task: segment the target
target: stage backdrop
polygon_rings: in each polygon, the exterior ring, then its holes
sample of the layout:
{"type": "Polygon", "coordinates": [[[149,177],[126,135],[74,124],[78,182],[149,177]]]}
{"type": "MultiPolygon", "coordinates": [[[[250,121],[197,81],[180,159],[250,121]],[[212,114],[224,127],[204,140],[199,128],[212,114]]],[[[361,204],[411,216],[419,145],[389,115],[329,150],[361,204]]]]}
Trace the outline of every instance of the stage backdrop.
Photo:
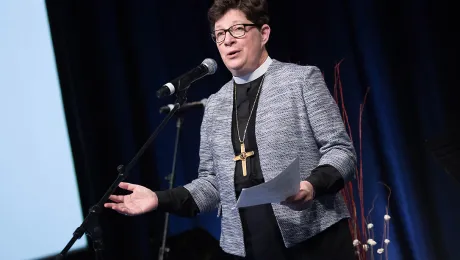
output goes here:
{"type": "MultiPolygon", "coordinates": [[[[460,197],[460,186],[426,150],[425,142],[452,130],[458,117],[454,96],[447,92],[456,83],[453,72],[458,45],[451,30],[447,1],[348,1],[340,0],[318,1],[269,1],[272,31],[268,49],[272,58],[282,61],[318,66],[323,72],[332,93],[336,78],[336,65],[340,62],[340,72],[343,94],[353,139],[358,150],[361,146],[366,215],[377,195],[372,214],[376,239],[380,243],[388,192],[381,182],[392,188],[389,202],[390,226],[389,259],[457,259],[456,235],[460,229],[460,210],[455,199],[460,197]],[[369,93],[362,117],[361,140],[359,136],[360,105],[368,89],[369,93]]],[[[97,1],[47,0],[47,4],[63,94],[81,191],[91,195],[84,202],[84,210],[97,201],[117,176],[116,166],[127,164],[164,117],[159,111],[159,107],[174,102],[174,97],[158,100],[154,94],[161,85],[194,67],[209,57],[218,61],[219,68],[216,74],[196,82],[188,92],[189,101],[200,100],[215,92],[232,77],[226,70],[210,37],[206,13],[212,1],[145,1],[97,1]]],[[[128,258],[147,258],[155,255],[162,235],[163,215],[155,212],[136,217],[127,217],[105,210],[100,219],[104,231],[107,253],[128,258]]],[[[176,125],[173,118],[126,180],[156,190],[168,188],[165,178],[171,171],[176,125]]],[[[199,131],[203,110],[197,109],[185,115],[180,141],[175,186],[182,185],[196,178],[199,159],[198,155],[199,131]]],[[[176,235],[196,227],[203,227],[218,240],[221,222],[213,211],[192,219],[171,216],[169,235],[176,235]]]]}
{"type": "MultiPolygon", "coordinates": [[[[40,1],[1,0],[0,5],[0,163],[1,180],[0,185],[0,229],[2,233],[0,237],[0,259],[16,260],[35,259],[58,254],[71,238],[73,233],[83,220],[79,194],[61,94],[45,3],[40,1]]],[[[87,244],[87,240],[78,240],[71,251],[84,248],[87,244]]]]}

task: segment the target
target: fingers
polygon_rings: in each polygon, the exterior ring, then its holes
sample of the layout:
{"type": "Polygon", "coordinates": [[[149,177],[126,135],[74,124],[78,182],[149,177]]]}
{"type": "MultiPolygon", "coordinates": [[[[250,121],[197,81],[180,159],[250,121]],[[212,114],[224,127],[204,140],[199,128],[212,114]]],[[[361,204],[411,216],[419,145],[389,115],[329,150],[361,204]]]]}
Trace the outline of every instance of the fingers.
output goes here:
{"type": "Polygon", "coordinates": [[[111,208],[114,210],[125,215],[129,215],[129,211],[130,213],[129,209],[124,206],[122,205],[124,204],[118,204],[113,207],[111,208]]]}
{"type": "Polygon", "coordinates": [[[130,210],[123,204],[111,203],[106,203],[105,202],[104,207],[113,209],[119,213],[126,215],[132,215],[130,210]]]}
{"type": "Polygon", "coordinates": [[[301,190],[296,194],[291,196],[286,199],[285,202],[292,203],[303,202],[304,200],[307,196],[307,192],[305,190],[301,190]]]}
{"type": "Polygon", "coordinates": [[[104,204],[104,207],[109,208],[111,208],[118,211],[118,210],[122,208],[126,208],[123,203],[124,201],[125,196],[121,195],[110,195],[108,199],[114,202],[108,202],[104,204]]]}
{"type": "Polygon", "coordinates": [[[289,197],[284,201],[280,203],[280,204],[288,207],[293,210],[299,211],[303,210],[308,207],[310,203],[309,202],[310,200],[308,195],[308,191],[304,190],[300,190],[298,193],[289,197]]]}
{"type": "Polygon", "coordinates": [[[105,203],[104,206],[106,208],[112,208],[117,205],[116,204],[116,203],[105,203]]]}
{"type": "Polygon", "coordinates": [[[110,195],[109,197],[109,201],[110,200],[116,203],[112,203],[110,202],[104,204],[104,207],[108,208],[112,208],[112,207],[117,205],[119,203],[123,203],[124,201],[124,196],[120,195],[110,195]]]}
{"type": "Polygon", "coordinates": [[[125,196],[123,195],[111,195],[110,194],[109,199],[115,202],[124,202],[124,200],[125,196]]]}
{"type": "Polygon", "coordinates": [[[130,190],[128,191],[133,191],[136,187],[137,185],[132,184],[130,183],[124,182],[120,182],[119,187],[123,189],[130,190]]]}
{"type": "Polygon", "coordinates": [[[105,202],[104,207],[113,209],[114,210],[120,213],[127,213],[127,211],[128,211],[126,207],[121,204],[113,203],[106,203],[105,202]]]}

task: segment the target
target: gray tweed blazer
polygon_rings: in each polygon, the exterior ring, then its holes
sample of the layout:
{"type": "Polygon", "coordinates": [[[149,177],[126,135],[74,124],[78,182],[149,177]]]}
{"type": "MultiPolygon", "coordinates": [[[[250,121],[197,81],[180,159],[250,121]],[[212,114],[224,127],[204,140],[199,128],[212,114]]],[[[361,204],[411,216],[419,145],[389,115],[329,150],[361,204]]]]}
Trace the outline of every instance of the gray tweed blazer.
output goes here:
{"type": "MultiPolygon", "coordinates": [[[[343,176],[346,182],[353,178],[356,162],[356,154],[352,143],[345,129],[338,107],[327,88],[319,69],[314,66],[302,66],[273,60],[267,71],[260,95],[256,118],[255,129],[262,172],[266,181],[270,180],[283,171],[295,158],[299,157],[301,179],[305,179],[316,166],[327,164],[334,166],[343,176]]],[[[201,212],[205,212],[218,208],[221,213],[221,228],[220,245],[225,252],[245,257],[245,250],[242,225],[238,210],[234,208],[236,204],[234,185],[234,157],[231,134],[233,95],[232,81],[228,81],[219,91],[208,98],[201,127],[200,162],[197,179],[184,186],[190,192],[201,212]]],[[[286,247],[291,247],[317,234],[341,219],[349,217],[349,212],[340,194],[324,196],[315,199],[310,207],[302,211],[295,211],[279,204],[272,204],[273,209],[286,247]]]]}

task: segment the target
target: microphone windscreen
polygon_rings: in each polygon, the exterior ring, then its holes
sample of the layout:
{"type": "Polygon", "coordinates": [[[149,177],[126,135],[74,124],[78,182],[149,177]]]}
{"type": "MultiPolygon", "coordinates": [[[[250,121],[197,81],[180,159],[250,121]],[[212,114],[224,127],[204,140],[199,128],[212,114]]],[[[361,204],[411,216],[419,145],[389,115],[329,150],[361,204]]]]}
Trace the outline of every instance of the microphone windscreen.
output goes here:
{"type": "Polygon", "coordinates": [[[208,68],[209,71],[208,74],[211,75],[215,73],[217,69],[217,64],[215,60],[210,58],[206,58],[202,63],[204,65],[208,68]]]}

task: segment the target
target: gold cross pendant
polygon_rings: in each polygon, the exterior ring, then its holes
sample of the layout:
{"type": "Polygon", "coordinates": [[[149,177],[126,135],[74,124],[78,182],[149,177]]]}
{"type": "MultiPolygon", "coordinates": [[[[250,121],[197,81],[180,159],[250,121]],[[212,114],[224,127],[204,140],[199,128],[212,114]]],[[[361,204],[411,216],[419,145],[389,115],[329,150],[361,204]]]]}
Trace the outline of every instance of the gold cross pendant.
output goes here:
{"type": "Polygon", "coordinates": [[[243,176],[246,176],[247,174],[246,163],[246,159],[254,155],[254,151],[247,152],[245,151],[245,147],[244,143],[241,143],[241,151],[240,155],[238,155],[234,157],[234,161],[242,161],[242,164],[243,176]]]}

